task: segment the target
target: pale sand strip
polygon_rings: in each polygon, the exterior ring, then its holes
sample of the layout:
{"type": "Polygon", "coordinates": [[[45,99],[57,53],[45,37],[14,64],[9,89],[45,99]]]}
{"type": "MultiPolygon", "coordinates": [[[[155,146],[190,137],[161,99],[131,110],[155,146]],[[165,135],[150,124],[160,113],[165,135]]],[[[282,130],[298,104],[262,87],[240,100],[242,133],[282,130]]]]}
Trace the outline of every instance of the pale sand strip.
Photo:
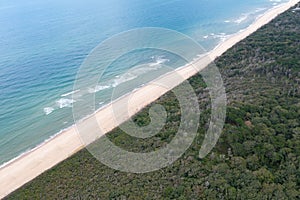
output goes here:
{"type": "MultiPolygon", "coordinates": [[[[36,149],[24,155],[11,163],[0,169],[0,198],[2,198],[57,164],[75,153],[84,147],[78,134],[76,128],[72,127],[36,149]]],[[[113,103],[114,109],[118,109],[118,106],[123,106],[126,102],[130,101],[128,110],[124,109],[124,113],[119,113],[118,119],[122,118],[123,121],[127,120],[129,116],[131,116],[136,113],[144,107],[157,99],[171,89],[182,82],[182,79],[178,80],[178,74],[186,80],[208,65],[210,61],[221,55],[234,45],[254,32],[262,26],[268,23],[278,15],[282,13],[300,1],[298,0],[292,0],[287,3],[270,10],[258,19],[245,30],[236,34],[229,38],[208,54],[208,56],[199,59],[192,64],[186,66],[164,76],[159,78],[158,82],[166,83],[167,88],[161,87],[154,83],[150,83],[113,103]]],[[[91,134],[91,141],[100,136],[101,135],[94,136],[92,133],[96,128],[92,127],[94,123],[90,123],[95,117],[101,126],[102,130],[106,133],[119,125],[114,119],[112,108],[112,105],[109,105],[81,123],[80,125],[83,130],[88,130],[91,134]]]]}

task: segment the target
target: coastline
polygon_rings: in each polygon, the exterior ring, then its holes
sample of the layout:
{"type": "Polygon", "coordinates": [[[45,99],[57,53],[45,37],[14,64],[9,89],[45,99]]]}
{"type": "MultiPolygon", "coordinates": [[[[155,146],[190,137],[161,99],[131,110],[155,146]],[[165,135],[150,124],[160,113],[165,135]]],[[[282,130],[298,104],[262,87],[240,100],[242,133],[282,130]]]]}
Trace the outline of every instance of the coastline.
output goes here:
{"type": "MultiPolygon", "coordinates": [[[[71,126],[70,128],[59,133],[30,151],[23,154],[0,168],[0,199],[13,191],[34,178],[80,150],[84,147],[75,127],[71,126]]],[[[298,0],[292,0],[287,3],[275,7],[269,10],[261,16],[253,23],[248,28],[229,37],[223,42],[205,56],[198,59],[194,62],[184,67],[178,69],[173,73],[169,73],[158,79],[165,78],[172,78],[172,74],[180,74],[185,80],[196,74],[200,70],[207,66],[207,64],[222,54],[234,45],[248,36],[264,25],[268,23],[278,15],[282,13],[300,1],[298,0]],[[197,69],[194,68],[196,64],[197,69]]],[[[126,95],[112,104],[118,104],[118,102],[127,101],[129,97],[136,96],[134,100],[130,99],[131,103],[129,110],[131,111],[130,116],[132,116],[144,107],[154,101],[169,90],[162,88],[158,88],[157,85],[150,83],[136,90],[131,95],[126,95]],[[138,96],[148,95],[150,97],[146,100],[138,96]]],[[[112,109],[112,105],[109,104],[98,111],[91,116],[81,122],[82,123],[88,124],[89,119],[95,117],[99,121],[103,121],[105,118],[106,123],[101,125],[105,133],[107,133],[118,125],[111,116],[113,115],[112,109]]],[[[180,82],[171,82],[173,87],[181,83],[180,82]]],[[[124,113],[124,121],[130,117],[125,114],[124,113]]],[[[86,126],[87,130],[89,130],[93,127],[86,126]]],[[[92,140],[97,138],[92,138],[92,140]]]]}

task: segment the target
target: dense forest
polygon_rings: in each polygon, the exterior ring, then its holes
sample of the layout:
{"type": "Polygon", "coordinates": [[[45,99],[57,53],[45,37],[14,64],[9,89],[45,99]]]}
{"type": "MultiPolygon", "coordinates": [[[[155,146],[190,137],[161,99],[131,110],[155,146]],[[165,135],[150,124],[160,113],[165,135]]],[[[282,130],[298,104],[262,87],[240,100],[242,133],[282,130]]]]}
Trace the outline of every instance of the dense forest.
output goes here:
{"type": "MultiPolygon", "coordinates": [[[[222,134],[217,144],[210,154],[203,159],[199,159],[199,151],[209,122],[210,112],[210,98],[205,84],[200,75],[192,77],[189,81],[198,95],[201,111],[200,126],[197,137],[184,155],[170,166],[154,172],[143,174],[136,174],[120,172],[107,167],[99,162],[86,150],[81,151],[41,175],[7,197],[7,199],[300,199],[300,90],[299,86],[300,78],[300,11],[294,11],[290,9],[229,50],[215,61],[223,77],[228,100],[226,123],[222,134]]],[[[174,95],[170,92],[156,101],[165,106],[168,113],[167,123],[161,132],[155,136],[144,140],[131,137],[117,128],[109,134],[109,138],[120,147],[136,152],[147,152],[165,145],[172,139],[180,123],[180,111],[179,104],[174,95]]],[[[141,126],[149,124],[148,107],[134,117],[134,121],[141,126]]]]}

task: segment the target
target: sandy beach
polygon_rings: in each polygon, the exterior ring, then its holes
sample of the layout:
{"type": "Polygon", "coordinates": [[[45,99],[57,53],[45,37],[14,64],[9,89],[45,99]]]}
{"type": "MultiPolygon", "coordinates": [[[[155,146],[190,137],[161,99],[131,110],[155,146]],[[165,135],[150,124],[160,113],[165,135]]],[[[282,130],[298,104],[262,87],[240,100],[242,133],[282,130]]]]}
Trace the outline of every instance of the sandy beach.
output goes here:
{"type": "Polygon", "coordinates": [[[290,0],[289,2],[273,8],[261,16],[252,24],[246,29],[233,35],[219,45],[205,56],[198,59],[192,63],[167,74],[121,98],[105,107],[83,121],[79,123],[80,131],[85,131],[90,134],[89,141],[83,141],[78,133],[77,127],[73,126],[42,145],[16,159],[0,169],[0,198],[4,197],[23,185],[72,155],[85,147],[85,145],[94,141],[101,136],[93,130],[96,130],[94,120],[96,119],[103,133],[107,133],[122,123],[167,92],[189,78],[196,74],[207,66],[212,61],[221,55],[234,45],[248,36],[267,23],[299,2],[299,0],[290,0]],[[118,121],[115,120],[113,108],[115,109],[128,103],[128,109],[118,109],[123,112],[119,112],[118,121]],[[163,82],[168,87],[163,87],[158,84],[163,82]],[[178,75],[183,78],[178,79],[178,75]]]}

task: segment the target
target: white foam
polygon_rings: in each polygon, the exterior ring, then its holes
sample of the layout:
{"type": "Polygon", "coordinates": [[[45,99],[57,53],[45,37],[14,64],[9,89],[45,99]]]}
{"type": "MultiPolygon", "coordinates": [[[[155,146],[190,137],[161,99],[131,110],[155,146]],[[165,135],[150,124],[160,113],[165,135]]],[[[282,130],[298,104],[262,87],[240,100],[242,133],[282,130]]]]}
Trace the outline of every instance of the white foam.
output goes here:
{"type": "Polygon", "coordinates": [[[45,114],[47,115],[51,114],[54,110],[54,108],[50,107],[45,107],[44,110],[45,114]]]}
{"type": "Polygon", "coordinates": [[[130,70],[122,75],[118,75],[114,77],[115,78],[111,80],[106,82],[105,84],[98,85],[94,88],[88,88],[88,92],[91,93],[96,93],[113,87],[114,88],[121,84],[135,79],[139,76],[146,73],[150,71],[156,70],[160,68],[163,63],[169,62],[169,59],[167,59],[163,56],[152,56],[151,58],[155,61],[144,65],[148,65],[148,66],[145,67],[145,66],[134,68],[130,70]]]}
{"type": "Polygon", "coordinates": [[[96,93],[103,90],[109,89],[111,86],[109,85],[98,85],[94,88],[89,88],[88,91],[90,93],[96,93]]]}
{"type": "Polygon", "coordinates": [[[75,100],[71,99],[62,98],[58,100],[57,99],[56,104],[57,104],[59,108],[72,107],[74,102],[76,102],[75,100]]]}
{"type": "Polygon", "coordinates": [[[233,21],[234,23],[239,24],[243,22],[248,19],[249,15],[248,14],[244,14],[237,19],[233,21]]]}
{"type": "Polygon", "coordinates": [[[226,33],[211,33],[209,37],[208,38],[216,39],[220,39],[221,41],[225,41],[229,36],[230,38],[230,35],[226,35],[226,33]]]}
{"type": "Polygon", "coordinates": [[[262,8],[258,8],[252,13],[256,13],[261,12],[267,10],[267,8],[261,7],[262,8]]]}
{"type": "Polygon", "coordinates": [[[255,14],[265,10],[268,8],[265,8],[261,7],[263,8],[258,8],[254,11],[246,13],[241,14],[237,19],[227,20],[223,21],[226,23],[233,23],[240,24],[246,21],[251,15],[255,15],[255,14]]]}
{"type": "Polygon", "coordinates": [[[159,56],[155,57],[152,57],[152,59],[155,59],[155,62],[149,64],[150,67],[151,65],[151,67],[160,65],[170,61],[169,59],[164,58],[164,56],[159,56]]]}
{"type": "Polygon", "coordinates": [[[70,95],[74,94],[80,91],[81,90],[75,90],[77,91],[72,91],[61,95],[61,97],[66,97],[70,95]]]}
{"type": "Polygon", "coordinates": [[[127,72],[122,75],[114,77],[116,78],[111,81],[111,87],[116,87],[121,84],[135,79],[139,77],[141,75],[148,73],[148,72],[160,69],[162,65],[163,64],[170,61],[171,60],[167,59],[163,56],[153,56],[151,57],[154,61],[147,64],[145,64],[139,67],[131,69],[127,72]]]}
{"type": "Polygon", "coordinates": [[[112,87],[116,87],[121,84],[132,80],[137,78],[138,76],[131,73],[125,73],[124,75],[120,76],[117,77],[113,80],[112,87]]]}

